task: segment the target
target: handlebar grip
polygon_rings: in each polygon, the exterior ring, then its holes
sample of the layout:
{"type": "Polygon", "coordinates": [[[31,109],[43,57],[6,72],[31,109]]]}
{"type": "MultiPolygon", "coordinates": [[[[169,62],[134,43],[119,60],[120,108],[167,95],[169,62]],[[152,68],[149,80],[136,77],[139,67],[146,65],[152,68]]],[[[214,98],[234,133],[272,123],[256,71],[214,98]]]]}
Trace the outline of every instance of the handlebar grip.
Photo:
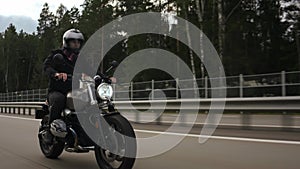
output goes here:
{"type": "MultiPolygon", "coordinates": [[[[71,81],[73,77],[73,75],[71,74],[67,74],[67,81],[71,81]]],[[[63,79],[59,79],[56,75],[55,77],[55,74],[53,78],[57,81],[61,80],[63,79]]]]}

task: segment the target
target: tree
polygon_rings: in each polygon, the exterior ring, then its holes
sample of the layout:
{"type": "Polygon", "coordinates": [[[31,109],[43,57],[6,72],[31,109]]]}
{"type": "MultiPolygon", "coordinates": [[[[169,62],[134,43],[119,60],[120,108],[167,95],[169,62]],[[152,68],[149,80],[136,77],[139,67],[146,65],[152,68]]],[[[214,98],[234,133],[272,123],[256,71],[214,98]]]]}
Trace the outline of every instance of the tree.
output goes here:
{"type": "MultiPolygon", "coordinates": [[[[2,64],[0,64],[0,77],[1,79],[5,79],[5,63],[4,65],[5,61],[4,46],[4,37],[3,33],[0,33],[0,59],[2,64]]],[[[5,80],[2,80],[0,83],[0,91],[5,91],[5,80]]]]}
{"type": "Polygon", "coordinates": [[[62,35],[66,29],[65,27],[70,27],[69,19],[67,13],[67,8],[62,4],[60,4],[60,5],[56,11],[55,20],[55,36],[56,38],[55,42],[56,46],[59,46],[61,43],[61,39],[58,37],[62,37],[62,35]]]}
{"type": "MultiPolygon", "coordinates": [[[[283,21],[287,28],[284,37],[287,41],[286,48],[286,53],[293,56],[297,55],[298,64],[295,69],[300,71],[300,2],[295,0],[282,0],[284,5],[282,5],[282,11],[284,14],[283,21]]],[[[295,59],[290,61],[295,63],[295,59]]]]}
{"type": "Polygon", "coordinates": [[[79,19],[79,27],[82,32],[84,32],[87,38],[89,37],[108,22],[112,21],[113,17],[113,7],[110,3],[109,4],[110,0],[100,0],[102,1],[96,0],[85,0],[82,6],[83,8],[82,14],[80,18],[79,19]]]}
{"type": "Polygon", "coordinates": [[[46,2],[43,6],[42,13],[41,11],[40,17],[38,20],[38,25],[37,29],[38,35],[37,35],[39,39],[37,50],[37,56],[36,61],[34,64],[33,79],[31,84],[37,88],[46,88],[47,80],[45,76],[43,74],[43,66],[42,64],[45,58],[49,55],[51,50],[52,50],[56,47],[55,44],[55,37],[56,39],[55,33],[55,29],[56,23],[54,14],[49,10],[49,6],[46,2]]]}
{"type": "Polygon", "coordinates": [[[5,91],[7,92],[14,88],[15,85],[10,85],[14,83],[14,79],[12,78],[16,72],[14,72],[17,65],[15,64],[16,62],[16,57],[17,53],[15,41],[16,43],[18,36],[16,31],[16,27],[12,24],[10,24],[8,28],[5,30],[4,39],[4,50],[5,66],[5,91]]]}

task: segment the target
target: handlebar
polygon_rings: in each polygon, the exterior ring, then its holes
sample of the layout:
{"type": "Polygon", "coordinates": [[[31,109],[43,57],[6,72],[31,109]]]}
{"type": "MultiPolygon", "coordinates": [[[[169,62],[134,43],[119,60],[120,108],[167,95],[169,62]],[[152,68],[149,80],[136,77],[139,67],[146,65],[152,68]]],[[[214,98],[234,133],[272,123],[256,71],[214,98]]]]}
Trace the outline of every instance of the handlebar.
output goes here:
{"type": "MultiPolygon", "coordinates": [[[[73,76],[72,74],[67,74],[67,78],[66,81],[71,81],[73,76]]],[[[62,80],[64,79],[60,79],[56,76],[52,77],[57,81],[62,80]]]]}
{"type": "MultiPolygon", "coordinates": [[[[99,74],[95,76],[94,76],[93,80],[91,80],[83,79],[79,78],[81,82],[86,83],[99,84],[103,82],[104,81],[106,83],[111,83],[111,79],[105,75],[101,73],[99,74]]],[[[67,78],[66,81],[72,81],[74,75],[70,74],[67,74],[67,78]]],[[[57,81],[61,81],[64,79],[60,79],[56,76],[54,76],[54,79],[57,81]]]]}

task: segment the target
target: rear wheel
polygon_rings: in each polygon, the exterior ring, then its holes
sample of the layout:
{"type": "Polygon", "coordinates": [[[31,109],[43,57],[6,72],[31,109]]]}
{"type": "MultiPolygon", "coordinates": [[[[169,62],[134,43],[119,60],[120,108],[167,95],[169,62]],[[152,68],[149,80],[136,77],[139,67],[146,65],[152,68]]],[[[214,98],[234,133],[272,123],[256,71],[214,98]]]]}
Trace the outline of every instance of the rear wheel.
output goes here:
{"type": "Polygon", "coordinates": [[[60,156],[63,151],[64,147],[64,141],[55,137],[52,137],[51,143],[45,140],[46,135],[51,133],[46,133],[49,132],[50,132],[48,128],[47,126],[46,128],[46,124],[48,124],[48,118],[49,117],[45,116],[41,123],[38,136],[40,148],[43,154],[48,158],[53,159],[58,158],[58,156],[60,156]]]}
{"type": "Polygon", "coordinates": [[[114,151],[119,153],[114,154],[112,153],[108,150],[96,146],[95,150],[95,154],[98,165],[101,169],[131,169],[133,166],[135,161],[136,149],[136,143],[135,139],[131,139],[130,144],[128,141],[124,136],[135,138],[135,134],[131,124],[128,122],[129,121],[119,114],[116,114],[111,116],[106,116],[105,118],[107,122],[111,127],[110,131],[109,136],[106,136],[106,141],[108,142],[106,143],[111,145],[108,147],[113,147],[114,151]],[[118,132],[123,135],[116,134],[118,132]],[[129,155],[131,157],[125,157],[129,155]]]}

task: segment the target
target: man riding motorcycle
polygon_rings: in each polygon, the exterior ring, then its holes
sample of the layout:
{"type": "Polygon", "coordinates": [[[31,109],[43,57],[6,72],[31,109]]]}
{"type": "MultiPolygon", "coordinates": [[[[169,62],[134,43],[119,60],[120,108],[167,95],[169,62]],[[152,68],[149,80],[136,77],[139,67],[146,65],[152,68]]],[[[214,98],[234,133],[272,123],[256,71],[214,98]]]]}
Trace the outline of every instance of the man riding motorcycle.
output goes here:
{"type": "Polygon", "coordinates": [[[76,67],[76,73],[73,74],[76,61],[78,61],[79,52],[84,42],[84,38],[81,32],[76,29],[70,29],[63,34],[63,48],[51,52],[44,62],[44,70],[49,78],[49,85],[47,101],[49,106],[44,105],[42,110],[36,112],[36,118],[41,120],[38,134],[39,144],[43,154],[48,158],[54,159],[61,155],[63,151],[74,153],[86,153],[90,151],[94,151],[97,163],[100,168],[131,169],[134,165],[136,154],[136,136],[130,122],[115,109],[112,98],[113,89],[111,84],[116,82],[115,78],[109,78],[106,74],[117,66],[117,62],[112,62],[110,68],[103,74],[93,69],[92,63],[88,63],[86,58],[80,59],[80,63],[76,67]],[[74,90],[75,92],[71,93],[72,87],[79,87],[77,78],[78,72],[80,77],[84,72],[82,83],[82,87],[86,86],[86,89],[74,90]],[[87,108],[87,111],[79,109],[76,112],[74,100],[81,104],[82,109],[87,108]],[[90,97],[87,99],[76,99],[76,91],[79,96],[85,96],[90,97]],[[86,75],[95,75],[91,80],[86,77],[86,75]]]}
{"type": "MultiPolygon", "coordinates": [[[[75,29],[70,29],[65,32],[63,36],[63,45],[62,49],[59,49],[51,52],[51,54],[45,59],[44,64],[44,71],[49,78],[48,98],[47,99],[50,109],[49,108],[50,114],[49,123],[51,132],[59,131],[59,127],[63,124],[58,120],[56,120],[61,118],[61,113],[65,106],[67,93],[71,91],[72,87],[72,80],[67,77],[73,75],[74,67],[80,51],[82,47],[84,40],[84,36],[79,30],[75,29]]],[[[52,139],[52,135],[48,130],[47,139],[50,142],[52,139]]],[[[88,72],[84,72],[90,75],[95,72],[92,71],[88,72]]]]}

